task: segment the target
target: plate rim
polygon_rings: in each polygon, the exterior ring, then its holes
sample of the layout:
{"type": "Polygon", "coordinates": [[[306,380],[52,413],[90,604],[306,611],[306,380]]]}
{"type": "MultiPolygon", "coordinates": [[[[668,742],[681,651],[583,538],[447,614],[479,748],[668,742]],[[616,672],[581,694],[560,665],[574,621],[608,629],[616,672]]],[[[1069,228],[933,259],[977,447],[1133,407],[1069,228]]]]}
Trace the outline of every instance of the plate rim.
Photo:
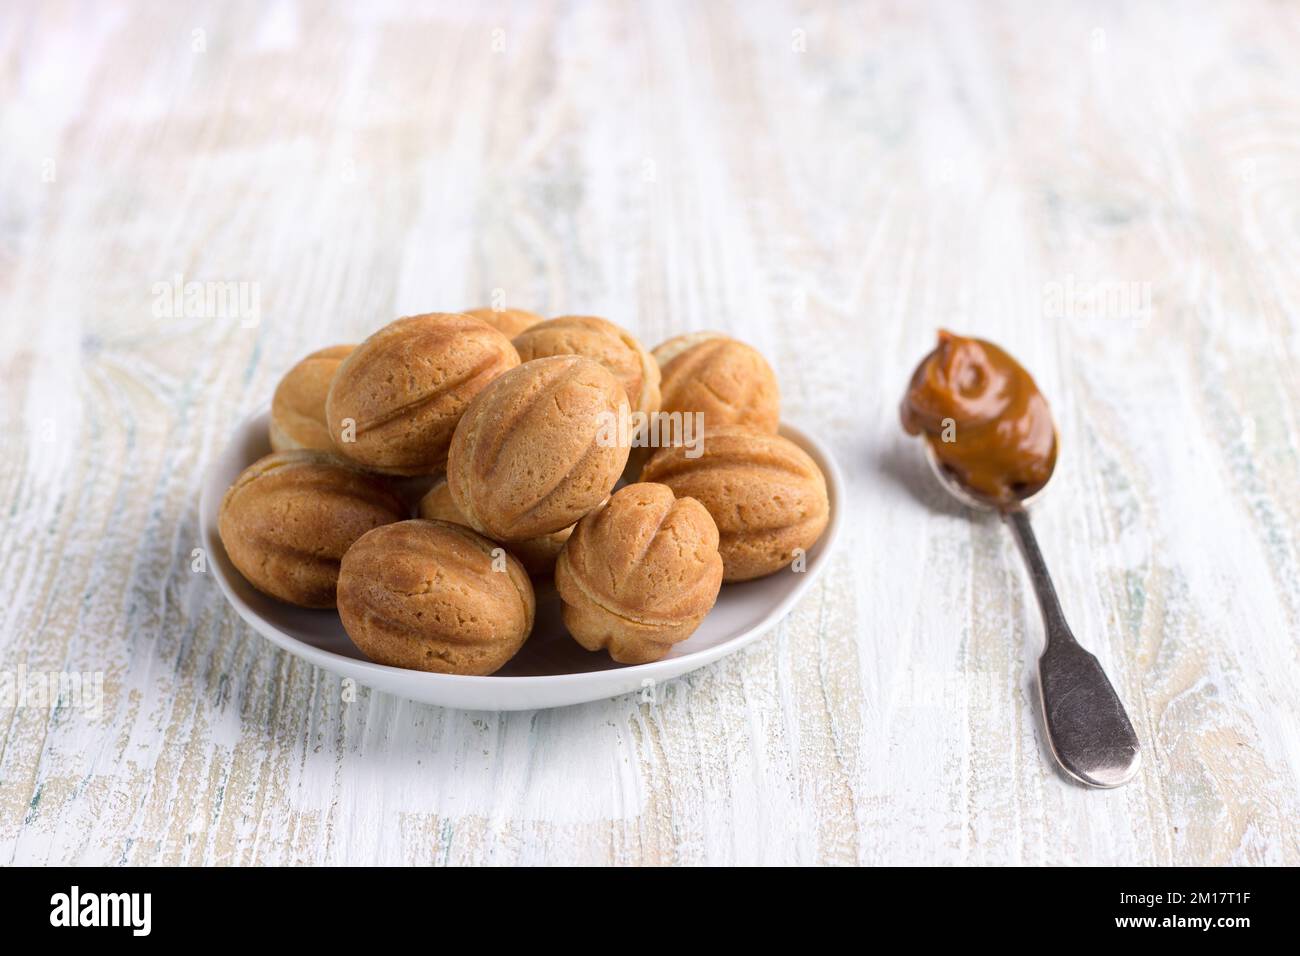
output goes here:
{"type": "MultiPolygon", "coordinates": [[[[807,569],[805,581],[778,602],[755,625],[721,643],[678,657],[608,669],[539,675],[459,675],[408,669],[345,655],[312,645],[280,629],[257,613],[234,589],[219,561],[208,560],[224,599],[248,625],[276,646],[336,675],[344,668],[374,675],[387,684],[387,678],[414,680],[427,679],[430,687],[462,688],[550,687],[560,683],[576,687],[608,683],[616,674],[619,680],[653,679],[670,670],[676,677],[742,649],[778,625],[821,575],[834,552],[844,521],[844,474],[828,446],[814,434],[783,420],[778,431],[816,459],[824,474],[831,506],[829,523],[817,543],[822,547],[816,562],[807,569]]],[[[219,504],[211,490],[215,469],[226,459],[236,438],[257,427],[259,419],[269,419],[269,402],[242,419],[204,469],[198,505],[200,539],[210,555],[224,548],[215,525],[219,504]]]]}

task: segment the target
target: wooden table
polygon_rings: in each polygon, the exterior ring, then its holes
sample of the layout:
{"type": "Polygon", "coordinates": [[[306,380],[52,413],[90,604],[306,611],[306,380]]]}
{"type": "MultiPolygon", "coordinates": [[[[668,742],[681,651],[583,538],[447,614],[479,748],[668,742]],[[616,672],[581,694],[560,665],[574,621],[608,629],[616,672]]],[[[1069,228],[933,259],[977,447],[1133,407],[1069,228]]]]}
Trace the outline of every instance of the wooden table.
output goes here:
{"type": "Polygon", "coordinates": [[[1,12],[0,501],[0,665],[9,680],[99,674],[103,693],[0,703],[0,863],[1300,863],[1300,8],[1293,4],[1043,4],[560,4],[390,9],[172,3],[104,8],[30,0],[1,12]],[[653,706],[633,696],[563,710],[507,714],[451,712],[368,692],[344,704],[339,680],[278,651],[240,622],[195,562],[197,483],[215,452],[297,358],[320,345],[357,340],[398,314],[488,304],[495,293],[507,306],[608,315],[652,344],[679,330],[719,328],[770,355],[783,383],[785,416],[834,441],[850,486],[847,537],[822,583],[769,638],[663,689],[653,706]],[[1073,626],[1110,672],[1146,746],[1141,776],[1117,792],[1086,792],[1052,770],[1036,710],[1037,610],[1008,534],[946,502],[897,426],[896,400],[939,325],[998,340],[1030,366],[1055,406],[1064,455],[1036,523],[1073,626]],[[245,296],[238,317],[167,294],[176,281],[245,296]]]}

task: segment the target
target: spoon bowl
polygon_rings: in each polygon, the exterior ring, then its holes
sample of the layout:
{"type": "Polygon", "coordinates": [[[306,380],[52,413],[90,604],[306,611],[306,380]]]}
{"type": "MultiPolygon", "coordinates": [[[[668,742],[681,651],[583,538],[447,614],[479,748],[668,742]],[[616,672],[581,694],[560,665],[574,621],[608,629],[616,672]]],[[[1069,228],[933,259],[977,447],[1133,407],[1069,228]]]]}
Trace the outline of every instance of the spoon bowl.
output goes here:
{"type": "MultiPolygon", "coordinates": [[[[941,462],[929,439],[922,439],[925,459],[931,471],[944,489],[953,497],[968,507],[980,511],[1001,511],[1006,509],[1005,505],[977,494],[964,485],[958,475],[941,462]]],[[[1018,499],[1016,507],[1026,508],[1033,502],[1040,499],[1047,487],[1047,483],[1031,494],[1018,499]]]]}

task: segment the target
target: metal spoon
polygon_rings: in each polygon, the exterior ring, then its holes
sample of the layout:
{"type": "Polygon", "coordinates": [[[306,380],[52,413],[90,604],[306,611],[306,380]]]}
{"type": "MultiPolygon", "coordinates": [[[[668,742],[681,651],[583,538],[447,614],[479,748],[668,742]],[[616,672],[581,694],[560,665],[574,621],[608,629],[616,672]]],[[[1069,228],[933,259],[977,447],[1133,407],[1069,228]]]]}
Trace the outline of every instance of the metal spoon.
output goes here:
{"type": "Polygon", "coordinates": [[[1065,773],[1089,787],[1116,788],[1134,777],[1140,765],[1140,745],[1128,715],[1096,657],[1078,643],[1069,628],[1032,529],[1026,507],[1041,494],[1042,489],[1009,507],[996,505],[971,492],[937,457],[928,440],[922,442],[928,463],[944,488],[962,503],[979,510],[998,510],[1015,538],[1028,569],[1039,602],[1046,633],[1045,649],[1039,659],[1039,680],[1045,726],[1053,754],[1065,773]]]}

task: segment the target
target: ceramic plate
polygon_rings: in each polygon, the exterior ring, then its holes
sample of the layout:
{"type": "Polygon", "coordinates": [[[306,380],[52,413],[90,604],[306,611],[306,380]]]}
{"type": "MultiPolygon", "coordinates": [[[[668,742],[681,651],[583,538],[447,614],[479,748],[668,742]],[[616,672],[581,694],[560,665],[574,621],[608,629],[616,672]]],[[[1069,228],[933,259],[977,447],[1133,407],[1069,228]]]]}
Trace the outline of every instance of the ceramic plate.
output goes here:
{"type": "Polygon", "coordinates": [[[456,676],[410,670],[369,662],[352,644],[334,611],[303,609],[284,604],[253,589],[230,563],[217,532],[217,514],[224,492],[245,467],[270,451],[267,435],[268,414],[265,410],[245,421],[208,471],[200,498],[200,524],[209,564],[225,596],[245,621],[276,645],[313,664],[362,685],[418,701],[455,708],[490,710],[520,710],[563,706],[613,697],[668,680],[739,650],[776,625],[823,571],[842,523],[843,480],[830,451],[807,434],[786,424],[781,433],[807,451],[825,472],[832,515],[827,530],[807,557],[806,571],[798,573],[788,570],[754,581],[723,586],[716,605],[691,638],[676,645],[665,659],[649,664],[626,666],[613,663],[605,652],[586,652],[566,633],[561,620],[559,599],[549,579],[536,580],[537,610],[534,632],[516,657],[492,676],[456,676]]]}

